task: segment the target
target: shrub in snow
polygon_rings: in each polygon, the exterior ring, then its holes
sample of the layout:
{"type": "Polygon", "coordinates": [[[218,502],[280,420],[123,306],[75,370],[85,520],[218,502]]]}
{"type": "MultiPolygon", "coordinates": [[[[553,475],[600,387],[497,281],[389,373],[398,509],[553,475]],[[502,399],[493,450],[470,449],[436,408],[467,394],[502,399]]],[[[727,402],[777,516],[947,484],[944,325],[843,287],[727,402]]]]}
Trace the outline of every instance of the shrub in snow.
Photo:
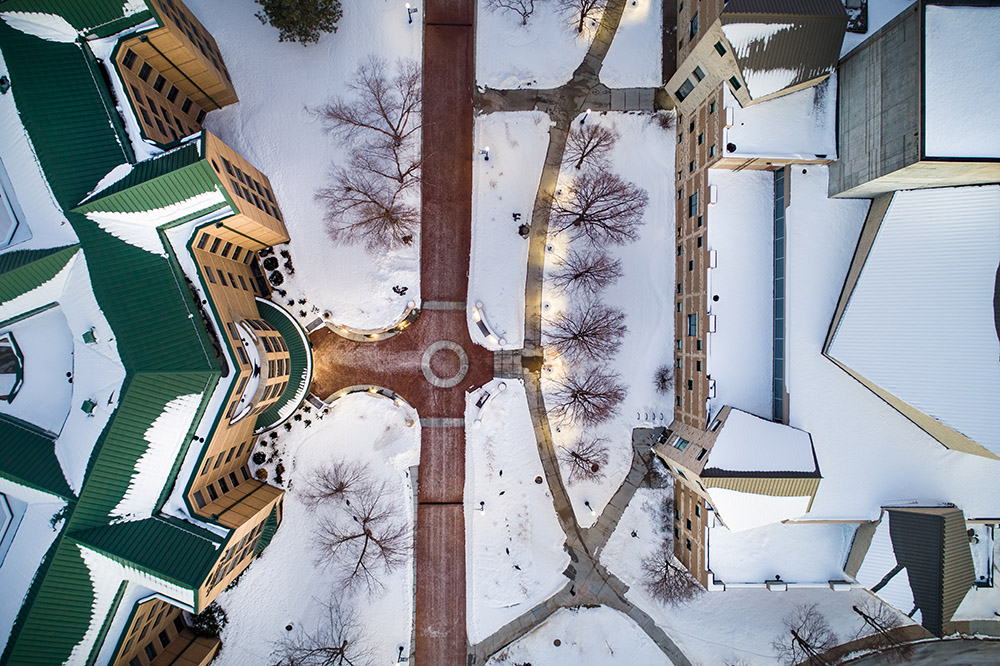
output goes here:
{"type": "Polygon", "coordinates": [[[572,12],[573,18],[577,32],[579,33],[583,31],[585,23],[588,19],[597,21],[607,4],[607,0],[559,0],[559,5],[561,9],[568,12],[572,12]]]}
{"type": "Polygon", "coordinates": [[[667,363],[658,367],[655,372],[653,382],[655,391],[659,394],[664,395],[668,394],[673,387],[673,367],[667,363]]]}
{"type": "Polygon", "coordinates": [[[676,121],[676,113],[671,111],[661,111],[656,112],[655,117],[656,121],[663,130],[671,130],[675,127],[676,121]]]}
{"type": "Polygon", "coordinates": [[[271,285],[276,287],[282,285],[284,280],[283,274],[279,271],[274,271],[269,274],[268,278],[271,285]]]}
{"type": "Polygon", "coordinates": [[[669,540],[664,540],[656,551],[642,560],[641,565],[643,573],[643,583],[650,595],[662,602],[672,605],[676,605],[690,600],[704,590],[700,585],[673,555],[673,547],[669,540]]]}
{"type": "Polygon", "coordinates": [[[553,416],[574,420],[586,426],[594,425],[606,421],[618,413],[620,404],[627,395],[627,390],[618,373],[603,367],[577,369],[564,379],[557,381],[554,389],[551,394],[553,416]]]}
{"type": "Polygon", "coordinates": [[[575,239],[585,238],[597,247],[608,243],[620,245],[636,240],[648,199],[648,195],[644,190],[612,173],[601,170],[588,170],[567,186],[565,193],[556,195],[552,201],[550,225],[557,231],[566,231],[575,239]]]}
{"type": "Polygon", "coordinates": [[[367,466],[354,462],[337,461],[315,469],[306,481],[306,487],[301,494],[303,502],[311,506],[329,500],[346,498],[370,482],[370,473],[367,466]]]}
{"type": "Polygon", "coordinates": [[[270,256],[263,259],[262,265],[265,270],[272,271],[276,270],[279,266],[279,262],[277,258],[278,257],[270,256]]]}
{"type": "Polygon", "coordinates": [[[226,613],[223,608],[216,603],[212,603],[200,613],[192,618],[191,624],[194,632],[200,636],[211,637],[218,637],[228,623],[228,618],[226,613]]]}
{"type": "Polygon", "coordinates": [[[572,128],[567,137],[563,161],[567,165],[572,164],[576,169],[580,169],[585,163],[593,167],[607,168],[608,164],[607,158],[619,135],[612,129],[592,122],[572,128]]]}
{"type": "Polygon", "coordinates": [[[317,194],[317,198],[326,204],[327,231],[333,240],[351,243],[363,243],[371,250],[384,250],[412,243],[412,235],[419,226],[419,209],[403,199],[403,188],[375,174],[362,171],[339,169],[335,173],[333,186],[321,189],[317,194]]]}
{"type": "MultiPolygon", "coordinates": [[[[521,26],[526,25],[529,18],[533,12],[536,0],[492,0],[487,0],[487,5],[491,10],[512,13],[518,16],[521,20],[521,26]]],[[[537,0],[539,3],[543,0],[537,0]]]]}
{"type": "Polygon", "coordinates": [[[363,624],[359,621],[355,608],[341,595],[334,593],[326,603],[317,628],[314,632],[305,632],[299,626],[294,634],[280,641],[271,655],[274,666],[368,666],[374,663],[374,653],[363,632],[363,624]]]}
{"type": "Polygon", "coordinates": [[[585,305],[576,307],[568,313],[562,313],[550,321],[544,333],[547,343],[570,361],[585,359],[594,360],[607,359],[615,355],[619,349],[627,329],[625,322],[625,314],[619,309],[610,307],[600,303],[590,303],[585,305]]]}
{"type": "Polygon", "coordinates": [[[807,661],[812,664],[815,660],[814,655],[819,655],[839,643],[836,636],[832,631],[827,620],[816,604],[797,604],[783,620],[783,631],[772,641],[772,646],[780,662],[789,666],[807,661]]]}
{"type": "Polygon", "coordinates": [[[263,464],[266,460],[266,456],[264,452],[258,451],[253,454],[252,461],[258,466],[263,464]]]}
{"type": "Polygon", "coordinates": [[[279,30],[279,42],[292,41],[307,45],[318,41],[322,33],[336,33],[337,23],[342,17],[341,0],[255,0],[263,8],[254,15],[263,23],[271,25],[279,30]]]}
{"type": "Polygon", "coordinates": [[[256,471],[255,475],[258,479],[262,481],[266,481],[268,477],[268,470],[264,468],[260,468],[256,471]]]}
{"type": "Polygon", "coordinates": [[[578,439],[572,446],[560,450],[559,457],[563,464],[569,467],[568,482],[572,484],[580,480],[589,480],[598,481],[604,477],[603,467],[607,464],[609,458],[607,440],[603,438],[578,439]]]}
{"type": "Polygon", "coordinates": [[[602,290],[617,281],[623,274],[621,261],[600,250],[590,249],[582,251],[572,250],[557,271],[551,275],[551,284],[559,289],[594,296],[602,290]]]}

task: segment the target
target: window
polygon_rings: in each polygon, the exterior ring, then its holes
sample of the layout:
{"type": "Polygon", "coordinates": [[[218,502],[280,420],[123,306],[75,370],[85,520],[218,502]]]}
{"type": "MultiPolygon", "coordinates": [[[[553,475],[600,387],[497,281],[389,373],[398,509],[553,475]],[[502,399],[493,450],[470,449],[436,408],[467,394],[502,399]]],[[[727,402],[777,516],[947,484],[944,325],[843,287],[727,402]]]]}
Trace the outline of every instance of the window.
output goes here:
{"type": "Polygon", "coordinates": [[[676,307],[676,312],[680,313],[682,310],[682,306],[681,302],[677,302],[676,307]]]}
{"type": "Polygon", "coordinates": [[[226,272],[230,280],[230,284],[233,288],[237,288],[235,276],[230,272],[226,272]]]}
{"type": "Polygon", "coordinates": [[[137,57],[135,53],[131,49],[127,49],[127,50],[122,60],[122,65],[128,69],[132,69],[137,57]]]}
{"type": "Polygon", "coordinates": [[[699,29],[699,14],[695,13],[691,19],[689,25],[689,37],[693,39],[698,35],[699,29]]]}
{"type": "Polygon", "coordinates": [[[686,539],[686,549],[690,551],[692,548],[692,542],[689,540],[691,539],[686,539]]]}
{"type": "Polygon", "coordinates": [[[242,477],[243,475],[244,480],[249,480],[250,476],[248,470],[245,466],[240,469],[240,470],[242,477]]]}
{"type": "Polygon", "coordinates": [[[716,153],[716,145],[712,144],[709,149],[709,157],[714,157],[716,153]]]}
{"type": "Polygon", "coordinates": [[[678,245],[677,250],[677,256],[682,256],[683,252],[683,247],[682,245],[678,245]]]}
{"type": "Polygon", "coordinates": [[[236,455],[238,458],[242,453],[244,448],[247,442],[242,442],[239,446],[237,450],[236,455]]]}
{"type": "Polygon", "coordinates": [[[197,116],[196,122],[200,124],[202,123],[204,119],[206,114],[204,110],[200,110],[197,116]]]}
{"type": "Polygon", "coordinates": [[[702,340],[698,339],[696,343],[696,348],[698,351],[702,351],[703,347],[702,340]]]}
{"type": "Polygon", "coordinates": [[[693,133],[695,129],[695,122],[693,121],[691,121],[689,125],[689,132],[693,133]]]}
{"type": "MultiPolygon", "coordinates": [[[[242,392],[247,383],[247,377],[242,377],[237,386],[235,393],[242,395],[242,392]]],[[[241,448],[243,446],[241,443],[241,448]]]]}
{"type": "Polygon", "coordinates": [[[281,350],[284,351],[288,351],[287,345],[284,341],[283,337],[278,337],[277,336],[276,341],[280,343],[281,350]]]}
{"type": "Polygon", "coordinates": [[[178,633],[180,633],[186,628],[179,614],[173,618],[173,624],[178,633]]]}
{"type": "Polygon", "coordinates": [[[686,522],[686,529],[690,531],[692,528],[692,521],[689,519],[687,519],[686,522]]]}
{"type": "Polygon", "coordinates": [[[269,377],[275,376],[276,372],[276,365],[274,360],[270,360],[268,363],[268,373],[269,377]]]}
{"type": "MultiPolygon", "coordinates": [[[[707,452],[706,448],[702,448],[697,456],[696,460],[701,461],[705,456],[707,452]]],[[[697,506],[696,509],[696,515],[700,515],[700,510],[697,506]]]]}
{"type": "Polygon", "coordinates": [[[689,391],[693,391],[693,380],[688,380],[687,383],[687,388],[689,391]]]}
{"type": "Polygon", "coordinates": [[[160,642],[162,647],[165,648],[169,645],[170,641],[168,634],[164,631],[159,631],[158,638],[160,642]]]}
{"type": "MultiPolygon", "coordinates": [[[[697,516],[701,516],[701,508],[699,503],[695,507],[695,515],[697,516]]],[[[699,458],[704,455],[703,453],[699,454],[699,458]]]]}
{"type": "Polygon", "coordinates": [[[697,238],[697,245],[698,247],[702,247],[703,245],[703,236],[697,238]]]}
{"type": "Polygon", "coordinates": [[[243,364],[249,364],[249,360],[245,352],[242,347],[237,347],[236,350],[239,357],[243,364]]]}
{"type": "Polygon", "coordinates": [[[682,341],[679,339],[677,339],[676,342],[676,349],[679,350],[681,349],[682,345],[682,341]]]}
{"type": "Polygon", "coordinates": [[[166,129],[163,124],[161,120],[157,118],[155,122],[161,133],[165,135],[166,133],[166,129]]]}
{"type": "Polygon", "coordinates": [[[206,503],[202,494],[199,490],[194,493],[194,498],[196,503],[199,508],[203,508],[206,504],[206,503]]]}
{"type": "Polygon", "coordinates": [[[693,172],[695,168],[695,161],[693,160],[691,160],[689,164],[689,172],[693,172]]]}
{"type": "Polygon", "coordinates": [[[216,253],[216,252],[218,248],[221,243],[221,239],[217,238],[215,238],[209,251],[212,253],[216,253]]]}
{"type": "Polygon", "coordinates": [[[152,71],[152,69],[147,63],[143,63],[138,74],[139,78],[145,81],[148,79],[152,71]]]}
{"type": "Polygon", "coordinates": [[[693,194],[689,196],[689,207],[688,216],[693,217],[699,213],[698,198],[698,193],[694,192],[693,194]]]}
{"type": "Polygon", "coordinates": [[[209,468],[213,458],[214,457],[210,456],[207,458],[201,473],[203,475],[207,472],[209,468]]]}
{"type": "Polygon", "coordinates": [[[199,249],[203,249],[207,243],[209,236],[206,234],[202,234],[198,241],[197,248],[199,249]]]}
{"type": "Polygon", "coordinates": [[[690,443],[689,441],[678,436],[674,442],[672,446],[680,451],[684,451],[690,443]]]}
{"type": "Polygon", "coordinates": [[[227,284],[223,273],[220,269],[216,269],[216,272],[218,276],[220,284],[221,283],[224,287],[227,284]]]}
{"type": "Polygon", "coordinates": [[[694,262],[693,260],[689,260],[688,265],[688,269],[689,271],[693,271],[694,266],[694,262]]]}
{"type": "Polygon", "coordinates": [[[156,103],[151,97],[147,96],[146,98],[149,106],[153,114],[158,116],[159,114],[156,103]]]}
{"type": "Polygon", "coordinates": [[[675,398],[675,402],[676,406],[680,407],[681,405],[681,398],[680,396],[676,396],[675,398]]]}
{"type": "Polygon", "coordinates": [[[243,275],[239,275],[238,277],[242,288],[244,291],[248,291],[248,288],[244,278],[243,275]]]}
{"type": "Polygon", "coordinates": [[[218,494],[213,485],[208,485],[207,488],[208,493],[210,497],[213,501],[217,499],[218,499],[218,494]]]}
{"type": "Polygon", "coordinates": [[[728,79],[734,91],[738,90],[742,87],[737,77],[733,76],[728,79]]]}
{"type": "Polygon", "coordinates": [[[269,352],[274,352],[275,350],[272,345],[270,339],[267,337],[262,337],[261,340],[265,348],[269,352]]]}
{"type": "Polygon", "coordinates": [[[681,367],[682,369],[682,360],[681,358],[677,358],[675,364],[676,362],[676,368],[680,369],[681,367]]]}
{"type": "Polygon", "coordinates": [[[192,100],[188,99],[186,99],[183,104],[181,108],[183,113],[188,114],[192,106],[192,100]]]}
{"type": "Polygon", "coordinates": [[[221,477],[218,481],[220,488],[221,489],[223,493],[227,493],[229,488],[227,483],[225,479],[221,477]]]}
{"type": "Polygon", "coordinates": [[[241,247],[237,246],[234,251],[233,253],[232,260],[235,261],[239,261],[242,251],[243,251],[241,247]]]}
{"type": "Polygon", "coordinates": [[[173,102],[175,101],[178,95],[179,91],[175,86],[171,86],[167,96],[168,101],[173,102]]]}
{"type": "Polygon", "coordinates": [[[236,181],[230,178],[230,182],[234,191],[236,195],[242,197],[242,193],[240,187],[236,181]]]}
{"type": "Polygon", "coordinates": [[[162,75],[158,75],[154,82],[153,87],[157,92],[161,92],[165,86],[166,80],[162,75]]]}
{"type": "Polygon", "coordinates": [[[726,51],[725,47],[721,41],[717,41],[714,45],[715,50],[717,51],[720,56],[725,55],[726,51]]]}
{"type": "Polygon", "coordinates": [[[157,651],[151,642],[144,647],[144,651],[148,659],[152,661],[157,656],[157,651]]]}
{"type": "Polygon", "coordinates": [[[714,114],[714,113],[716,109],[716,102],[712,101],[709,106],[709,114],[714,114]]]}
{"type": "Polygon", "coordinates": [[[702,68],[698,64],[693,71],[693,74],[698,83],[699,82],[702,81],[706,75],[702,68]]]}
{"type": "MultiPolygon", "coordinates": [[[[229,406],[225,414],[225,418],[232,418],[236,407],[238,403],[233,401],[229,406]]],[[[216,466],[218,466],[218,462],[221,462],[222,457],[221,454],[218,460],[216,466]]]]}
{"type": "Polygon", "coordinates": [[[227,257],[232,247],[232,242],[226,242],[225,246],[224,246],[222,251],[221,254],[222,257],[227,257]]]}
{"type": "Polygon", "coordinates": [[[236,476],[235,472],[231,472],[229,475],[230,480],[234,488],[238,486],[240,482],[239,481],[237,476],[236,476]]]}
{"type": "Polygon", "coordinates": [[[228,331],[231,338],[235,340],[239,340],[239,335],[238,330],[233,322],[229,321],[231,322],[226,322],[226,327],[228,331]]]}
{"type": "Polygon", "coordinates": [[[678,89],[675,94],[679,101],[683,101],[694,89],[694,84],[690,79],[686,79],[678,89]]]}
{"type": "Polygon", "coordinates": [[[228,464],[232,458],[235,452],[236,448],[234,445],[229,451],[227,456],[226,457],[225,462],[228,464]]]}
{"type": "Polygon", "coordinates": [[[216,280],[213,276],[212,270],[209,266],[205,265],[204,266],[205,275],[210,283],[215,284],[216,280]]]}
{"type": "Polygon", "coordinates": [[[677,285],[676,290],[677,288],[677,293],[680,294],[682,293],[682,283],[678,282],[677,285]]]}
{"type": "Polygon", "coordinates": [[[698,145],[699,145],[703,144],[704,138],[704,133],[699,133],[697,141],[698,145]]]}
{"type": "Polygon", "coordinates": [[[702,370],[702,361],[696,361],[696,370],[697,372],[701,372],[702,370]]]}
{"type": "Polygon", "coordinates": [[[698,227],[702,227],[703,225],[703,216],[699,215],[697,219],[697,225],[698,227]]]}
{"type": "Polygon", "coordinates": [[[676,526],[674,529],[674,533],[675,539],[679,539],[680,535],[679,529],[676,526]]]}
{"type": "Polygon", "coordinates": [[[213,469],[217,469],[223,461],[223,457],[221,454],[217,457],[215,465],[214,464],[213,469]]]}
{"type": "Polygon", "coordinates": [[[137,657],[133,657],[129,662],[129,666],[141,666],[141,662],[139,658],[137,657]]]}
{"type": "Polygon", "coordinates": [[[722,423],[720,419],[716,419],[712,424],[711,429],[713,432],[717,431],[721,424],[722,423]]]}

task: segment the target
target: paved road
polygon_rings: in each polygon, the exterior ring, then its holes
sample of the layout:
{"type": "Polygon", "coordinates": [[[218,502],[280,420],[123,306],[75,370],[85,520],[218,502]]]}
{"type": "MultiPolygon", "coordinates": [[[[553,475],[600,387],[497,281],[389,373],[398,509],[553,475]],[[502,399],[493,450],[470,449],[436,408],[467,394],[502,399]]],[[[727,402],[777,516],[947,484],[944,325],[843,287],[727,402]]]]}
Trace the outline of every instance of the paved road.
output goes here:
{"type": "MultiPolygon", "coordinates": [[[[1000,640],[991,640],[961,639],[957,640],[933,641],[915,644],[913,654],[905,663],[914,666],[994,666],[1000,663],[1000,640]]],[[[886,656],[872,655],[843,663],[853,666],[886,666],[895,663],[886,656]]]]}

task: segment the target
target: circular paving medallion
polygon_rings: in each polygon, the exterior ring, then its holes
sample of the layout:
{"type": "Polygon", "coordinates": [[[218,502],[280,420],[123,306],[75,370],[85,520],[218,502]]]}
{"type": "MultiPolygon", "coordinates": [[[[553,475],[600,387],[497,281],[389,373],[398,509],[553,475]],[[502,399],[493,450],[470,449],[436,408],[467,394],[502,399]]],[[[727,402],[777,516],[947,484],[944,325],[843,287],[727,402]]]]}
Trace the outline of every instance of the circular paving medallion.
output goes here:
{"type": "Polygon", "coordinates": [[[434,386],[440,388],[450,388],[455,386],[464,379],[468,371],[469,365],[468,356],[462,347],[455,342],[444,340],[440,340],[429,345],[422,354],[421,361],[421,369],[426,380],[434,386]]]}

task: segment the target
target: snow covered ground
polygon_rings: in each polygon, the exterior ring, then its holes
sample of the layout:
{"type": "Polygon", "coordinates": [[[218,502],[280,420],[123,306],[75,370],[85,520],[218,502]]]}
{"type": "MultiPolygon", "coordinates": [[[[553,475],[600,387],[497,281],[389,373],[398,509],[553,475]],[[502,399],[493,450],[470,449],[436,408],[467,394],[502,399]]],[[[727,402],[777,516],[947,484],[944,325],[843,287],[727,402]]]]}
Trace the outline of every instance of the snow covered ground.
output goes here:
{"type": "MultiPolygon", "coordinates": [[[[320,628],[323,606],[339,588],[336,572],[317,563],[312,540],[325,511],[307,506],[300,495],[313,471],[334,460],[367,463],[376,480],[387,479],[396,493],[391,499],[406,515],[412,528],[413,503],[408,468],[418,463],[420,432],[408,407],[396,407],[392,401],[360,392],[338,400],[321,420],[313,410],[301,421],[291,420],[291,432],[279,427],[274,461],[267,466],[273,471],[279,458],[284,463],[288,490],[285,496],[283,522],[265,553],[244,572],[238,586],[221,594],[218,601],[228,614],[229,624],[222,636],[225,645],[215,663],[220,666],[267,662],[276,642],[288,636],[287,623],[310,632],[320,628]],[[311,419],[311,427],[306,427],[305,418],[311,419]]],[[[402,645],[404,654],[409,654],[413,607],[412,554],[408,563],[382,579],[385,588],[368,597],[364,591],[353,594],[358,621],[378,663],[394,663],[402,645]]],[[[268,443],[256,450],[268,452],[268,443]]]]}
{"type": "Polygon", "coordinates": [[[493,666],[514,666],[521,664],[538,663],[547,666],[576,666],[580,664],[590,664],[604,666],[633,666],[639,664],[646,666],[668,665],[672,663],[636,624],[621,612],[602,606],[589,608],[561,609],[527,635],[499,652],[487,663],[493,666]]]}
{"type": "Polygon", "coordinates": [[[715,381],[716,394],[710,401],[711,419],[725,404],[767,419],[771,416],[772,403],[774,186],[772,172],[746,170],[738,172],[716,169],[708,173],[709,183],[718,187],[718,202],[709,207],[707,246],[717,253],[717,267],[708,271],[710,313],[716,317],[716,332],[708,334],[707,371],[715,381]]]}
{"type": "Polygon", "coordinates": [[[522,382],[514,380],[495,380],[483,388],[493,394],[481,410],[476,406],[482,391],[469,395],[466,408],[467,436],[465,508],[467,560],[468,634],[470,642],[479,641],[558,591],[568,580],[561,575],[571,560],[563,548],[564,539],[547,484],[536,481],[544,477],[522,382]]]}
{"type": "Polygon", "coordinates": [[[333,97],[347,96],[347,85],[360,63],[375,53],[391,63],[401,58],[421,59],[421,23],[408,24],[405,8],[398,2],[354,1],[346,4],[337,32],[310,46],[278,42],[277,30],[263,24],[253,15],[260,7],[251,0],[191,0],[188,5],[219,43],[241,101],[208,114],[205,126],[270,177],[293,242],[289,246],[296,272],[281,285],[291,299],[307,298],[307,312],[313,306],[330,313],[333,322],[361,329],[388,328],[403,316],[407,301],[419,301],[419,273],[418,242],[398,251],[374,254],[361,247],[332,242],[325,229],[323,205],[314,198],[317,190],[330,184],[329,169],[346,161],[345,143],[325,133],[318,117],[311,111],[333,97]],[[393,293],[392,286],[408,286],[406,294],[393,293]]]}
{"type": "Polygon", "coordinates": [[[520,224],[530,224],[535,199],[548,144],[549,118],[543,112],[508,112],[477,116],[475,123],[475,145],[480,149],[489,148],[489,161],[479,158],[474,162],[472,240],[469,276],[468,321],[471,338],[490,349],[520,349],[523,345],[524,323],[524,294],[528,240],[517,233],[520,224]],[[472,310],[478,301],[483,303],[484,319],[497,340],[489,340],[472,320],[472,310]],[[520,220],[513,219],[516,212],[520,220]],[[502,338],[506,344],[497,343],[502,338]]]}
{"type": "Polygon", "coordinates": [[[843,57],[879,29],[913,4],[913,0],[868,0],[868,31],[864,34],[846,33],[841,51],[841,57],[843,57]]]}
{"type": "Polygon", "coordinates": [[[662,48],[663,42],[662,19],[662,2],[655,0],[634,0],[626,3],[619,26],[600,73],[600,81],[611,88],[644,87],[655,87],[662,84],[662,48]]]}
{"type": "MultiPolygon", "coordinates": [[[[650,198],[638,240],[626,246],[609,248],[609,253],[622,261],[624,276],[602,294],[604,303],[624,310],[628,329],[620,351],[608,365],[621,374],[629,392],[617,417],[597,427],[588,429],[587,434],[606,437],[611,451],[604,479],[598,482],[582,480],[567,487],[579,523],[585,527],[591,526],[627,474],[632,458],[631,432],[634,427],[651,424],[668,425],[673,419],[673,392],[660,396],[653,389],[653,376],[657,366],[673,364],[670,345],[650,341],[672,340],[674,336],[673,290],[675,266],[672,255],[674,200],[672,188],[665,188],[663,174],[673,173],[675,139],[673,131],[661,129],[655,117],[642,114],[592,114],[586,122],[600,122],[616,130],[620,136],[611,154],[612,171],[646,190],[650,198]],[[585,507],[588,500],[594,511],[585,507]]],[[[550,318],[572,305],[565,294],[546,286],[543,295],[543,317],[550,318]]],[[[553,438],[557,448],[571,445],[583,432],[578,426],[552,420],[553,438]]],[[[559,260],[565,257],[571,246],[567,238],[557,235],[550,239],[552,249],[546,262],[547,273],[558,268],[559,260]]],[[[550,360],[543,378],[543,390],[551,390],[551,382],[569,369],[561,359],[550,360]]],[[[567,469],[562,467],[563,479],[567,478],[567,469]]]]}
{"type": "Polygon", "coordinates": [[[582,33],[577,32],[572,13],[561,11],[556,2],[538,2],[525,27],[519,16],[511,12],[493,11],[487,7],[487,0],[479,0],[476,40],[476,83],[496,89],[557,87],[567,82],[581,62],[593,39],[599,19],[586,21],[582,33]]]}

